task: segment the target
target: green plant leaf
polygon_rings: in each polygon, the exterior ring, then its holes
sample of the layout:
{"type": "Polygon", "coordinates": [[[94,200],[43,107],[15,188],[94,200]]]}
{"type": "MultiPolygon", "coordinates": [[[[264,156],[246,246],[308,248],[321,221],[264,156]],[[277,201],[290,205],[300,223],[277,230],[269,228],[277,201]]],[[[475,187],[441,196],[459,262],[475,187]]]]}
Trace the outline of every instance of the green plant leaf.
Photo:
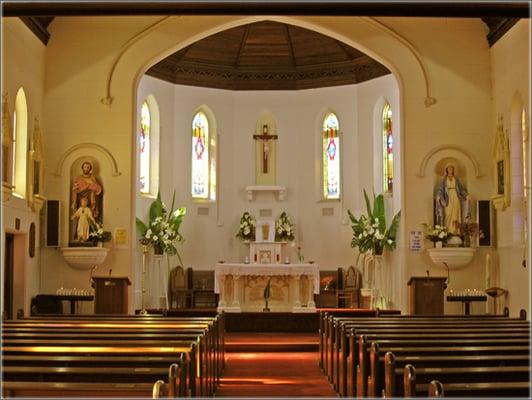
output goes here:
{"type": "Polygon", "coordinates": [[[137,217],[136,220],[136,227],[140,234],[143,235],[145,234],[148,228],[147,227],[145,223],[137,217]]]}
{"type": "Polygon", "coordinates": [[[379,230],[384,233],[384,232],[386,228],[385,213],[384,202],[384,198],[382,194],[379,194],[378,196],[374,198],[373,217],[374,218],[378,218],[379,222],[379,230]]]}
{"type": "Polygon", "coordinates": [[[368,215],[371,219],[373,215],[372,213],[372,209],[371,204],[365,189],[362,191],[364,192],[364,196],[367,210],[368,214],[368,215]]]}
{"type": "Polygon", "coordinates": [[[162,217],[163,215],[163,207],[161,198],[160,194],[160,190],[156,199],[156,200],[152,202],[152,203],[149,210],[149,223],[150,225],[154,222],[157,217],[162,217]]]}

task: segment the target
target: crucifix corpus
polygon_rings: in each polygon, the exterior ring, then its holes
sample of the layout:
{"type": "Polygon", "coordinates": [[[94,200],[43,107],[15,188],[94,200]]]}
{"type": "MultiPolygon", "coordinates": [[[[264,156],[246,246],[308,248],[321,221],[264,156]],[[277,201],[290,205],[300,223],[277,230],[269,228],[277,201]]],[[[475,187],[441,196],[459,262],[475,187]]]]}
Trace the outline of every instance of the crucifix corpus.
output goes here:
{"type": "Polygon", "coordinates": [[[262,134],[258,135],[258,134],[253,135],[253,138],[258,141],[258,140],[262,140],[262,155],[261,172],[264,174],[268,174],[270,171],[269,167],[270,161],[270,155],[271,151],[270,144],[270,140],[277,140],[278,136],[276,135],[270,135],[268,131],[269,130],[268,125],[263,125],[262,130],[262,134]]]}

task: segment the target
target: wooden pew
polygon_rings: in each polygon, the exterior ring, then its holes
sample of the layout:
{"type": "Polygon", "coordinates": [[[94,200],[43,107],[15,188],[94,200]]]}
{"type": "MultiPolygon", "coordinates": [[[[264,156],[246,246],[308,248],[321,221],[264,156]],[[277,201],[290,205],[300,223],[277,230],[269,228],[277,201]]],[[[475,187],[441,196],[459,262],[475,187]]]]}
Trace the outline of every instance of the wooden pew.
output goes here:
{"type": "MultiPolygon", "coordinates": [[[[344,334],[344,347],[347,347],[347,343],[345,331],[351,327],[356,327],[365,324],[383,324],[385,321],[391,324],[395,323],[416,325],[424,323],[429,323],[434,320],[441,321],[456,321],[458,323],[474,321],[479,327],[486,321],[504,322],[507,327],[509,323],[515,322],[522,325],[522,320],[518,319],[510,319],[506,317],[499,317],[483,316],[473,317],[460,315],[440,316],[382,316],[378,318],[362,318],[340,317],[328,315],[328,320],[323,321],[324,327],[324,334],[320,338],[321,348],[323,353],[319,355],[324,365],[324,369],[330,381],[337,390],[339,373],[338,368],[338,354],[342,347],[341,340],[341,335],[344,334]]],[[[347,350],[344,350],[344,354],[347,355],[347,350]]]]}
{"type": "Polygon", "coordinates": [[[443,384],[438,381],[433,381],[427,385],[418,385],[426,394],[427,390],[429,398],[446,397],[501,397],[505,398],[514,397],[521,397],[530,398],[530,381],[524,382],[485,382],[463,383],[449,383],[443,384]]]}
{"type": "MultiPolygon", "coordinates": [[[[190,327],[197,329],[196,333],[201,334],[201,327],[208,328],[216,325],[212,318],[163,318],[159,317],[153,318],[123,316],[111,319],[99,317],[69,319],[65,318],[56,319],[54,315],[54,319],[41,317],[21,320],[13,322],[6,329],[12,333],[17,332],[20,338],[21,332],[30,330],[43,329],[49,334],[55,330],[58,335],[57,339],[65,340],[64,333],[69,330],[73,333],[80,333],[80,329],[87,329],[91,332],[98,331],[101,338],[101,334],[110,335],[109,329],[113,332],[110,336],[123,340],[132,334],[136,332],[135,338],[139,338],[139,329],[144,333],[147,329],[154,330],[161,337],[161,329],[169,330],[184,329],[191,333],[190,327]],[[130,333],[123,333],[128,329],[130,333]],[[62,330],[63,334],[57,332],[62,330]]],[[[209,378],[212,374],[215,379],[207,379],[208,388],[201,387],[203,395],[212,394],[214,390],[215,382],[218,381],[223,367],[223,354],[219,351],[223,349],[223,329],[218,323],[216,335],[211,335],[213,339],[211,346],[217,350],[213,352],[204,352],[208,355],[203,364],[207,368],[203,373],[209,378]]],[[[145,339],[153,338],[153,333],[143,334],[145,339]]],[[[196,341],[198,337],[190,335],[190,340],[196,341]]],[[[55,340],[48,335],[48,340],[55,340]]],[[[184,334],[178,334],[182,339],[184,334]]],[[[202,341],[197,341],[201,346],[202,341]]],[[[200,379],[203,374],[200,372],[200,379]]],[[[80,340],[76,337],[75,341],[80,340]]]]}
{"type": "MultiPolygon", "coordinates": [[[[505,389],[504,397],[512,396],[517,394],[521,396],[528,396],[530,388],[529,384],[527,391],[520,391],[523,387],[523,383],[529,383],[530,375],[530,365],[516,366],[467,366],[433,367],[415,368],[412,364],[407,364],[401,373],[399,368],[392,374],[390,371],[386,373],[386,380],[385,397],[415,397],[422,396],[426,393],[428,384],[437,378],[443,380],[446,384],[450,383],[455,384],[469,384],[474,383],[477,388],[479,383],[489,384],[493,389],[493,383],[512,383],[516,385],[508,385],[505,389]],[[402,381],[402,388],[398,384],[394,389],[393,382],[389,381],[396,372],[400,372],[398,382],[402,381]]],[[[392,353],[387,353],[389,358],[393,358],[392,353]]],[[[454,385],[454,390],[458,387],[454,385]]],[[[501,386],[497,387],[501,391],[501,386]]],[[[472,390],[471,395],[475,395],[472,390]]],[[[502,391],[498,395],[503,395],[502,391]]],[[[492,397],[492,393],[488,394],[492,397]]]]}
{"type": "MultiPolygon", "coordinates": [[[[347,360],[349,356],[351,349],[357,347],[357,339],[351,340],[348,336],[372,332],[407,333],[416,334],[421,328],[426,331],[436,324],[447,326],[447,330],[454,333],[463,333],[486,332],[485,325],[492,322],[490,318],[483,320],[475,318],[474,324],[462,317],[455,318],[451,317],[433,317],[426,319],[416,318],[394,319],[388,318],[339,321],[340,327],[337,331],[335,340],[329,342],[331,348],[328,354],[329,378],[340,395],[345,396],[348,391],[347,386],[349,364],[347,360]],[[352,333],[353,327],[357,327],[356,333],[352,333]]],[[[501,324],[499,319],[492,325],[500,332],[513,332],[523,338],[523,331],[528,329],[526,322],[519,320],[510,321],[501,324]]],[[[350,357],[350,363],[355,362],[352,371],[356,367],[356,358],[350,357]]]]}
{"type": "MultiPolygon", "coordinates": [[[[367,378],[367,393],[357,392],[362,396],[375,397],[380,395],[385,386],[385,358],[384,353],[389,350],[395,354],[407,354],[419,356],[426,355],[439,355],[468,356],[472,358],[483,355],[526,355],[528,351],[530,343],[529,339],[507,339],[503,338],[491,339],[478,339],[477,341],[469,339],[450,339],[443,337],[439,340],[424,340],[420,337],[418,341],[392,340],[379,340],[371,342],[370,355],[370,363],[369,372],[367,378]]],[[[357,383],[364,379],[364,375],[361,374],[357,383]]],[[[360,370],[365,371],[365,367],[361,365],[360,370]]]]}
{"type": "Polygon", "coordinates": [[[94,391],[109,390],[107,396],[133,396],[137,397],[151,389],[155,376],[161,378],[168,374],[170,392],[195,394],[195,366],[192,362],[196,345],[192,343],[187,346],[175,347],[113,347],[103,346],[81,347],[39,346],[2,346],[4,380],[3,378],[3,390],[5,395],[20,397],[56,397],[56,392],[63,390],[62,398],[65,394],[79,397],[90,397],[94,391]],[[53,363],[56,357],[69,357],[82,367],[59,367],[39,365],[39,358],[53,363]],[[22,367],[10,366],[7,358],[17,356],[25,356],[26,362],[22,367]],[[153,359],[157,359],[158,366],[165,366],[154,371],[147,371],[146,364],[148,358],[153,366],[153,359]],[[112,382],[95,382],[94,377],[104,376],[112,382]],[[24,385],[40,379],[42,385],[24,385]],[[119,361],[119,367],[110,364],[112,360],[119,361]],[[28,365],[37,366],[34,372],[28,365]],[[148,381],[141,382],[144,375],[148,381]],[[179,367],[171,367],[175,362],[179,367]],[[175,381],[178,373],[179,383],[175,381]],[[58,376],[59,382],[54,381],[58,376]]]}
{"type": "MultiPolygon", "coordinates": [[[[522,338],[529,337],[529,325],[524,321],[519,322],[517,327],[509,327],[504,324],[496,324],[486,329],[488,321],[484,321],[482,325],[475,324],[470,328],[466,324],[462,323],[454,325],[456,321],[452,322],[442,322],[444,328],[438,328],[434,325],[429,327],[415,326],[410,323],[405,326],[401,324],[395,326],[385,323],[383,320],[381,324],[371,325],[367,322],[365,327],[357,329],[350,329],[347,349],[349,353],[347,357],[339,358],[339,393],[343,396],[353,396],[356,391],[356,374],[358,373],[360,356],[358,348],[358,334],[367,334],[377,332],[384,332],[388,335],[394,335],[409,334],[411,338],[416,336],[422,328],[425,335],[436,334],[438,329],[445,329],[447,335],[452,334],[468,335],[475,334],[482,334],[487,335],[486,338],[493,337],[493,333],[499,334],[506,333],[517,338],[522,338]]],[[[433,324],[437,324],[440,319],[436,318],[433,324]]],[[[339,352],[344,357],[344,351],[339,352]]],[[[345,349],[345,344],[341,347],[345,349]]]]}
{"type": "MultiPolygon", "coordinates": [[[[119,325],[121,331],[125,329],[154,329],[158,331],[164,329],[208,328],[213,329],[214,333],[206,335],[206,339],[199,343],[200,347],[198,351],[201,354],[205,353],[202,347],[207,347],[207,361],[200,363],[210,369],[206,376],[213,375],[213,381],[208,381],[210,389],[214,391],[214,385],[219,381],[224,364],[224,348],[223,344],[224,340],[224,329],[223,327],[224,315],[222,314],[215,318],[209,317],[177,318],[166,318],[159,316],[121,316],[111,319],[113,330],[119,325]],[[214,351],[209,351],[209,349],[214,349],[214,351]]],[[[9,329],[26,329],[24,328],[33,329],[38,326],[42,329],[72,329],[77,333],[80,327],[98,329],[102,332],[109,328],[109,318],[98,316],[97,317],[68,319],[63,317],[58,319],[41,317],[19,320],[12,322],[9,329]]]]}

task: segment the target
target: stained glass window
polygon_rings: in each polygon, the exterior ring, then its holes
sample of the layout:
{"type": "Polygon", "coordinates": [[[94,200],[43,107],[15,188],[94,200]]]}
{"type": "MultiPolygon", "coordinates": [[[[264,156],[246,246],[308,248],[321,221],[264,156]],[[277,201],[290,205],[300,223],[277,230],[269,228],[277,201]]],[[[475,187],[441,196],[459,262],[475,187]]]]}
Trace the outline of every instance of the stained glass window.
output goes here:
{"type": "Polygon", "coordinates": [[[147,101],[144,101],[141,108],[139,142],[140,171],[139,175],[140,185],[140,193],[150,193],[150,167],[151,137],[150,133],[151,129],[151,113],[147,101]]]}
{"type": "Polygon", "coordinates": [[[335,113],[330,113],[326,115],[323,124],[323,137],[322,141],[323,145],[322,149],[323,159],[323,195],[325,199],[340,199],[340,151],[339,128],[339,123],[335,113]]]}
{"type": "Polygon", "coordinates": [[[201,111],[194,116],[192,124],[192,198],[216,200],[216,162],[215,153],[216,143],[214,135],[210,136],[209,123],[207,116],[201,111]]]}
{"type": "Polygon", "coordinates": [[[385,104],[383,109],[382,120],[383,131],[382,132],[383,169],[383,191],[386,193],[393,193],[393,143],[392,120],[392,111],[389,104],[385,104]]]}
{"type": "Polygon", "coordinates": [[[26,198],[27,163],[28,143],[27,103],[24,89],[20,88],[17,93],[15,103],[15,110],[13,116],[13,145],[14,157],[12,171],[13,175],[14,195],[21,198],[26,198]]]}

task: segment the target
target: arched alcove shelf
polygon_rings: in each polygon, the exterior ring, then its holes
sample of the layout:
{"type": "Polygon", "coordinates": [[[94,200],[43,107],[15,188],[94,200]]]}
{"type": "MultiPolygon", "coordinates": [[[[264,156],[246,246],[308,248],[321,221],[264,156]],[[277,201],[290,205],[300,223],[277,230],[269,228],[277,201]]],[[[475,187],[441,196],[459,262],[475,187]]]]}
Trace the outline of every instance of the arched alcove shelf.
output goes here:
{"type": "Polygon", "coordinates": [[[427,153],[420,164],[419,170],[417,175],[421,178],[425,177],[427,167],[429,162],[436,154],[450,150],[451,153],[459,153],[466,157],[466,159],[470,162],[474,169],[475,176],[477,179],[482,177],[483,175],[481,171],[479,162],[473,154],[457,145],[442,145],[434,148],[427,153]]]}
{"type": "Polygon", "coordinates": [[[63,166],[66,160],[70,155],[76,151],[84,149],[89,149],[96,150],[104,155],[108,162],[111,167],[113,177],[122,175],[118,168],[116,160],[110,152],[104,147],[98,144],[94,143],[79,143],[81,144],[74,145],[63,154],[57,165],[54,175],[58,177],[62,177],[63,166]]]}

